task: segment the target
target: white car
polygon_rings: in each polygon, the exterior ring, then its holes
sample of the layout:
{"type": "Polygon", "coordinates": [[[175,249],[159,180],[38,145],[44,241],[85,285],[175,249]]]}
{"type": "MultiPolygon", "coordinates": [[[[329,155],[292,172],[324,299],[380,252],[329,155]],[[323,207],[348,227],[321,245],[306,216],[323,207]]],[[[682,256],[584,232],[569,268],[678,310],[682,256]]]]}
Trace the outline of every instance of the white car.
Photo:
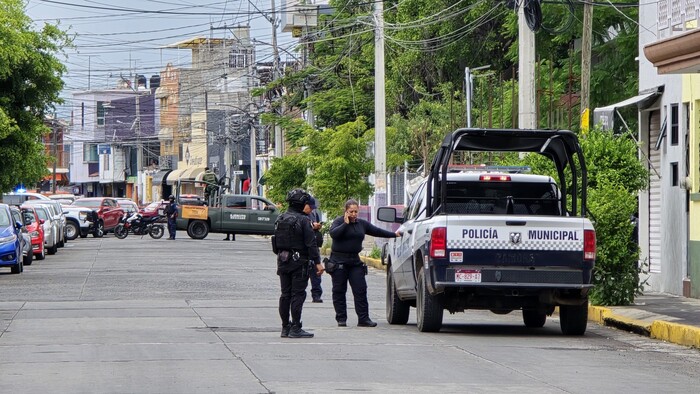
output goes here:
{"type": "Polygon", "coordinates": [[[60,203],[57,201],[46,198],[47,199],[31,199],[24,202],[24,204],[31,204],[29,205],[40,204],[46,206],[53,219],[55,220],[57,228],[57,247],[63,247],[66,240],[65,232],[66,228],[66,216],[60,203]]]}

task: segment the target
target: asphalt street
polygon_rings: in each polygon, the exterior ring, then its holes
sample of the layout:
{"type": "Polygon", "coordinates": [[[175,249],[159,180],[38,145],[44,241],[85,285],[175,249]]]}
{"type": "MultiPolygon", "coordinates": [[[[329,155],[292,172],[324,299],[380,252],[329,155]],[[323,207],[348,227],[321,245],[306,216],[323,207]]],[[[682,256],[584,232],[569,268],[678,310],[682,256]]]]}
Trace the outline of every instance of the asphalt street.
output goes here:
{"type": "Polygon", "coordinates": [[[380,324],[375,328],[360,328],[351,309],[347,328],[336,327],[330,294],[330,276],[324,276],[324,304],[306,303],[303,316],[304,327],[317,335],[312,339],[280,339],[280,324],[277,312],[278,278],[267,238],[238,236],[236,242],[225,242],[217,234],[199,242],[182,236],[176,242],[131,236],[122,241],[113,237],[77,239],[43,261],[36,261],[20,275],[9,275],[9,269],[0,271],[0,393],[228,393],[371,392],[578,393],[601,392],[630,393],[694,393],[700,380],[700,352],[591,323],[584,337],[564,337],[554,316],[541,329],[526,329],[518,312],[504,316],[478,311],[445,316],[445,325],[440,333],[419,333],[415,326],[415,309],[407,326],[388,326],[384,317],[385,272],[371,268],[368,276],[371,317],[380,324]]]}

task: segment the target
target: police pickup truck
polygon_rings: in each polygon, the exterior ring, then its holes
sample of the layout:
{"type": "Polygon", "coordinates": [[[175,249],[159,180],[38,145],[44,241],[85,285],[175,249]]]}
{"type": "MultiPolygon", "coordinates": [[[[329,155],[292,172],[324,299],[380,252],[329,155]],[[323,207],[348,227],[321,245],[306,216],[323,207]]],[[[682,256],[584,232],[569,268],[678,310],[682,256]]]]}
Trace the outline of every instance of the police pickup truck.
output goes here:
{"type": "Polygon", "coordinates": [[[275,204],[265,198],[259,196],[222,193],[226,190],[221,186],[205,182],[179,181],[177,198],[178,204],[178,210],[177,229],[186,230],[189,237],[196,239],[205,239],[209,233],[223,233],[232,234],[235,240],[235,234],[270,235],[274,234],[274,227],[279,211],[275,204]],[[206,191],[206,185],[210,185],[210,194],[200,196],[196,198],[191,194],[185,199],[183,191],[193,193],[206,191]]]}
{"type": "Polygon", "coordinates": [[[564,335],[584,335],[587,326],[588,296],[596,254],[596,238],[593,224],[585,217],[587,177],[584,159],[576,134],[567,131],[460,129],[446,136],[433,162],[426,180],[420,185],[402,216],[397,215],[396,208],[384,207],[378,209],[378,220],[399,223],[404,236],[389,241],[382,252],[382,262],[387,265],[386,317],[390,324],[407,324],[411,306],[416,308],[418,330],[425,332],[435,332],[441,329],[444,309],[452,313],[473,309],[490,310],[498,315],[520,310],[526,327],[541,327],[559,306],[560,327],[564,335]],[[487,166],[454,166],[455,157],[463,152],[483,157],[495,154],[483,152],[524,152],[543,155],[553,162],[559,182],[548,176],[525,173],[522,168],[487,166]]]}

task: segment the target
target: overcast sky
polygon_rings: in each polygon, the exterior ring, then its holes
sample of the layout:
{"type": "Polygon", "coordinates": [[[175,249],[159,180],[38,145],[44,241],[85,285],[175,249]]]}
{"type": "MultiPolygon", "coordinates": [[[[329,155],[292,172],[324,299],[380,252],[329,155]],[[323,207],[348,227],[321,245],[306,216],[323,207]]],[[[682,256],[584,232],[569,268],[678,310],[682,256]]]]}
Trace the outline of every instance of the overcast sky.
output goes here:
{"type": "MultiPolygon", "coordinates": [[[[223,37],[224,30],[211,31],[210,26],[217,27],[241,25],[251,25],[251,37],[270,44],[272,33],[271,23],[261,14],[269,15],[271,8],[270,0],[148,0],[27,0],[26,12],[38,27],[47,22],[54,23],[59,22],[62,29],[75,36],[75,48],[67,50],[68,58],[64,60],[69,70],[65,77],[66,87],[63,97],[69,99],[71,92],[88,89],[88,84],[93,89],[115,87],[120,75],[132,79],[134,72],[148,76],[159,73],[167,63],[186,66],[190,58],[190,50],[161,49],[166,45],[198,36],[223,37]]],[[[278,41],[281,48],[280,54],[282,61],[286,59],[284,50],[293,51],[297,41],[286,33],[278,33],[278,41]]],[[[271,48],[266,45],[258,45],[257,61],[271,61],[271,48]]],[[[284,0],[275,0],[277,12],[285,7],[284,0]]],[[[60,114],[65,114],[65,109],[59,109],[60,114]]],[[[71,105],[68,99],[64,107],[71,105]]]]}

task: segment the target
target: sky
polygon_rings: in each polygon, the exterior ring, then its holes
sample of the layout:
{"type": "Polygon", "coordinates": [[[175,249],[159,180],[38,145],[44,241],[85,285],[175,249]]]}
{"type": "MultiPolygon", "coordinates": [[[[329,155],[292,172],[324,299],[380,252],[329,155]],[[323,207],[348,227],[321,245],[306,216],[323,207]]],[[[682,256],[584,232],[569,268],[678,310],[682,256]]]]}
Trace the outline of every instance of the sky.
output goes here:
{"type": "MultiPolygon", "coordinates": [[[[190,50],[162,48],[169,44],[198,36],[224,37],[225,30],[211,30],[210,27],[249,25],[252,38],[265,43],[272,43],[272,24],[265,18],[270,16],[271,0],[122,0],[110,2],[106,0],[26,0],[26,12],[38,29],[45,23],[59,23],[60,27],[74,37],[74,47],[66,50],[66,58],[61,59],[69,70],[64,76],[65,88],[62,97],[67,101],[56,109],[61,118],[70,113],[72,92],[90,89],[115,88],[121,76],[133,80],[134,73],[150,76],[159,73],[169,62],[176,66],[187,66],[190,59],[190,50]]],[[[278,30],[278,42],[282,61],[287,59],[286,51],[294,53],[298,40],[278,30]]],[[[257,45],[256,61],[272,61],[271,45],[257,45]]],[[[276,12],[285,9],[285,0],[275,0],[276,12]]],[[[231,38],[231,33],[227,32],[226,37],[231,38]]]]}

